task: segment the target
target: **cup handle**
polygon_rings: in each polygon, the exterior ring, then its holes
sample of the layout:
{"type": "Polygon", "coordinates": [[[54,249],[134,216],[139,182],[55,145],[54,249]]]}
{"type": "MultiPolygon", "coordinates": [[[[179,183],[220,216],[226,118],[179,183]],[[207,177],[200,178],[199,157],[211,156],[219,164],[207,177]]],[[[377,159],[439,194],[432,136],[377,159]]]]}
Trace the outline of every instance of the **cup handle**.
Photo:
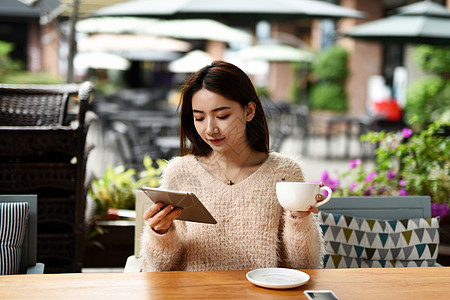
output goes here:
{"type": "Polygon", "coordinates": [[[322,186],[324,187],[320,187],[319,192],[322,193],[325,189],[328,193],[328,195],[325,200],[321,201],[316,203],[315,207],[318,207],[326,203],[330,200],[332,195],[332,191],[330,187],[326,186],[322,186]]]}

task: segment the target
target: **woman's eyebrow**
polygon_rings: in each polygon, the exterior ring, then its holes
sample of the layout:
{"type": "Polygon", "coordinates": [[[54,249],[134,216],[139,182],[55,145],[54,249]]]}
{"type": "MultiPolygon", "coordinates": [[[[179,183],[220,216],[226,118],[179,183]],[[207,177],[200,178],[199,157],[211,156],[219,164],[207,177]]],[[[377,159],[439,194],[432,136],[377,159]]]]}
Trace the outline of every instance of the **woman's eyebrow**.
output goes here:
{"type": "MultiPolygon", "coordinates": [[[[223,106],[224,107],[219,107],[212,110],[212,112],[216,112],[228,109],[231,109],[231,107],[223,106]]],[[[193,113],[204,113],[203,111],[195,109],[193,109],[193,113]]]]}

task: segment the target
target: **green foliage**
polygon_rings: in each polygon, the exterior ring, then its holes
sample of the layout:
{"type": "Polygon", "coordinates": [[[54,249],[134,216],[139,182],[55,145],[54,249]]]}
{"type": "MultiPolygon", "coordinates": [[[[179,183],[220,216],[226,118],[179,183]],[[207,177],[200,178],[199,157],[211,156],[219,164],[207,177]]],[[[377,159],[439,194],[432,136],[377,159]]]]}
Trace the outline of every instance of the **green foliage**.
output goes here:
{"type": "Polygon", "coordinates": [[[19,61],[11,59],[8,54],[14,49],[14,45],[12,43],[8,43],[3,41],[0,41],[0,82],[4,83],[4,77],[9,74],[19,71],[21,68],[21,64],[19,61]]]}
{"type": "Polygon", "coordinates": [[[0,41],[0,56],[5,56],[9,54],[14,48],[13,44],[8,42],[0,41]]]}
{"type": "Polygon", "coordinates": [[[334,83],[323,83],[318,85],[313,86],[310,93],[311,109],[327,110],[340,111],[347,111],[347,101],[346,92],[342,85],[334,83]]]}
{"type": "Polygon", "coordinates": [[[415,60],[422,69],[433,73],[441,75],[446,74],[450,74],[450,47],[443,47],[427,45],[419,45],[414,51],[413,56],[415,60]]]}
{"type": "Polygon", "coordinates": [[[424,128],[427,124],[436,120],[440,120],[442,116],[445,116],[446,112],[450,110],[450,81],[449,81],[437,76],[433,76],[420,79],[408,90],[406,109],[406,119],[409,124],[414,124],[418,130],[424,128]]]}
{"type": "Polygon", "coordinates": [[[255,89],[257,94],[261,99],[264,98],[270,99],[270,93],[267,87],[261,87],[255,86],[255,89]]]}
{"type": "Polygon", "coordinates": [[[292,74],[294,74],[292,84],[290,89],[293,101],[296,104],[301,104],[305,101],[307,101],[307,96],[308,74],[311,67],[311,62],[296,62],[291,64],[292,74]]]}
{"type": "Polygon", "coordinates": [[[86,237],[86,246],[89,247],[94,247],[98,248],[102,250],[106,250],[105,249],[104,245],[97,240],[95,239],[99,236],[105,235],[104,234],[108,231],[106,230],[100,226],[94,223],[95,224],[91,224],[90,229],[86,237]]]}
{"type": "Polygon", "coordinates": [[[146,156],[143,162],[145,170],[139,174],[136,174],[136,169],[125,169],[122,165],[115,168],[108,167],[103,177],[96,179],[92,182],[89,190],[89,194],[96,203],[96,215],[98,219],[105,216],[108,208],[127,209],[135,209],[135,191],[142,186],[150,186],[155,187],[159,185],[161,174],[167,164],[167,162],[161,159],[156,160],[157,167],[153,167],[153,161],[150,157],[146,156]]]}
{"type": "Polygon", "coordinates": [[[103,96],[107,96],[116,94],[124,85],[122,71],[118,70],[94,69],[89,69],[89,80],[95,84],[96,89],[96,93],[103,96]]]}
{"type": "Polygon", "coordinates": [[[407,101],[405,109],[405,119],[416,131],[423,130],[429,124],[437,120],[447,123],[450,119],[450,47],[439,47],[427,45],[423,45],[415,48],[414,55],[416,61],[424,70],[435,73],[429,77],[417,80],[409,89],[407,95],[407,101]]]}
{"type": "Polygon", "coordinates": [[[153,167],[153,160],[148,156],[146,156],[143,161],[143,164],[145,168],[146,169],[139,174],[139,178],[137,182],[137,186],[139,187],[146,186],[152,187],[156,187],[159,185],[160,181],[160,177],[167,163],[165,160],[159,159],[156,160],[157,168],[153,167]]]}
{"type": "Polygon", "coordinates": [[[405,128],[402,133],[388,132],[370,132],[361,138],[379,146],[376,150],[376,160],[374,168],[367,168],[359,160],[356,164],[354,160],[350,169],[340,175],[341,180],[346,179],[352,179],[349,186],[341,185],[333,194],[337,196],[362,195],[429,195],[434,203],[443,203],[450,204],[450,140],[449,133],[450,123],[444,123],[434,122],[419,134],[413,134],[411,130],[405,128]]]}
{"type": "Polygon", "coordinates": [[[345,89],[345,84],[349,74],[348,63],[348,52],[343,48],[338,46],[334,46],[318,53],[316,61],[312,64],[312,72],[316,80],[312,86],[309,101],[312,109],[324,109],[336,111],[343,111],[347,110],[347,95],[345,89]]]}
{"type": "Polygon", "coordinates": [[[43,73],[35,73],[24,71],[22,69],[22,65],[20,61],[14,60],[9,57],[9,53],[14,49],[14,44],[0,41],[0,82],[6,84],[15,84],[19,83],[22,84],[57,84],[65,82],[60,78],[51,74],[43,73]]]}
{"type": "Polygon", "coordinates": [[[64,80],[58,76],[50,74],[44,72],[36,73],[24,71],[16,72],[4,76],[2,82],[8,84],[18,84],[16,83],[25,84],[59,84],[64,83],[64,80]]]}
{"type": "Polygon", "coordinates": [[[312,66],[312,70],[315,75],[319,80],[323,80],[335,82],[339,83],[344,84],[349,74],[349,70],[347,65],[348,59],[348,52],[343,48],[338,46],[334,46],[322,52],[318,53],[316,60],[312,66]]]}
{"type": "Polygon", "coordinates": [[[44,72],[38,73],[23,71],[23,67],[20,61],[11,59],[9,56],[10,52],[14,49],[14,44],[0,41],[0,82],[6,84],[59,84],[64,82],[60,77],[49,74],[44,72]]]}

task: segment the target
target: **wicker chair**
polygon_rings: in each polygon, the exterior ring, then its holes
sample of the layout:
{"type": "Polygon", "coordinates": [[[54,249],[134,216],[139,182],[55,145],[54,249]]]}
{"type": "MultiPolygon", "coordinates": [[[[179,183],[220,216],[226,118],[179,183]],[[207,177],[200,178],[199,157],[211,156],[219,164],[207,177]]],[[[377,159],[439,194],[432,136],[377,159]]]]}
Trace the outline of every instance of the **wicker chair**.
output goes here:
{"type": "Polygon", "coordinates": [[[80,272],[82,265],[82,254],[84,250],[85,232],[84,217],[86,197],[85,175],[88,150],[86,146],[86,137],[90,121],[88,111],[88,104],[93,88],[90,82],[79,84],[43,85],[0,85],[0,193],[7,194],[33,193],[38,195],[39,206],[38,217],[38,236],[37,255],[39,260],[45,263],[47,272],[80,272]]]}

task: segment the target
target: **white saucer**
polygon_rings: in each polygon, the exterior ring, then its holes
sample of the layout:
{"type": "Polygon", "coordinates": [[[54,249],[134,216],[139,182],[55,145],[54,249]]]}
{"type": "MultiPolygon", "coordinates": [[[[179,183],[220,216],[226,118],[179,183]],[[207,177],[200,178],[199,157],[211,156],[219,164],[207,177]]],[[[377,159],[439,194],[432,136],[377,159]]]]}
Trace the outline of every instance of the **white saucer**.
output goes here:
{"type": "Polygon", "coordinates": [[[250,271],[246,274],[246,278],[252,283],[259,286],[268,288],[277,289],[286,289],[298,287],[303,285],[309,281],[310,277],[308,274],[297,270],[285,268],[263,268],[250,271]]]}

